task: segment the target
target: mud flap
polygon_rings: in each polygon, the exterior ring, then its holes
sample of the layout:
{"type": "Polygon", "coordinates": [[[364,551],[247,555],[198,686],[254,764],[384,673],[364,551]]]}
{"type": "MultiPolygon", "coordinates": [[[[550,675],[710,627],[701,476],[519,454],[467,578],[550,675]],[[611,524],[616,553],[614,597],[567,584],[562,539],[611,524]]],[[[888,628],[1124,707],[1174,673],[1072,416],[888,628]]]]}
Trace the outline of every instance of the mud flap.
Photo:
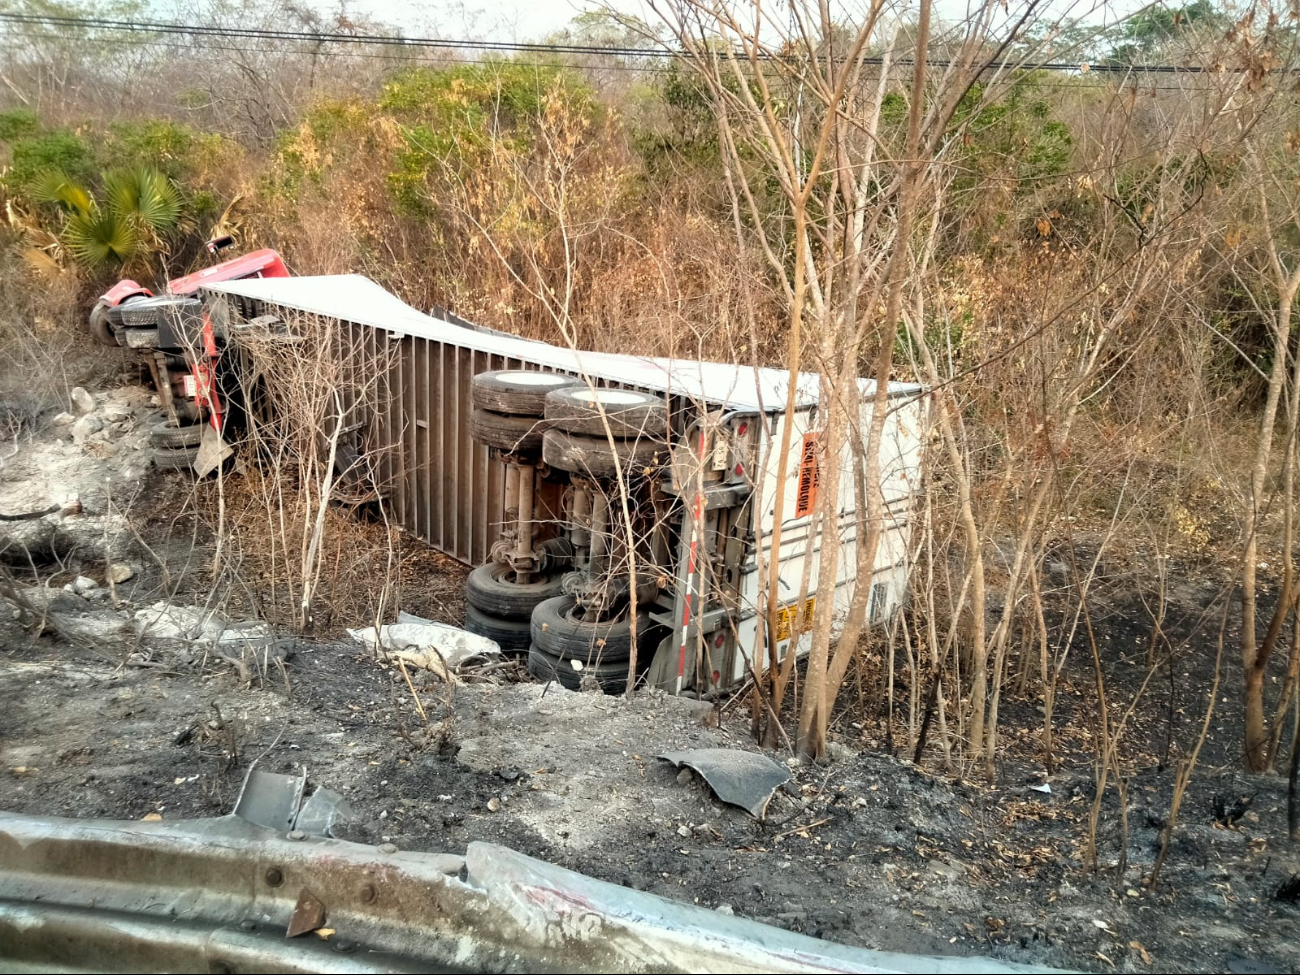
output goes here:
{"type": "Polygon", "coordinates": [[[680,692],[680,686],[690,686],[694,681],[696,656],[691,654],[682,655],[679,647],[670,632],[658,645],[645,678],[646,686],[660,689],[671,694],[680,692]],[[679,669],[682,680],[679,685],[679,669]]]}
{"type": "Polygon", "coordinates": [[[219,433],[209,424],[205,424],[200,444],[194,464],[194,471],[200,479],[218,469],[223,462],[234,454],[234,447],[225,442],[219,433]]]}

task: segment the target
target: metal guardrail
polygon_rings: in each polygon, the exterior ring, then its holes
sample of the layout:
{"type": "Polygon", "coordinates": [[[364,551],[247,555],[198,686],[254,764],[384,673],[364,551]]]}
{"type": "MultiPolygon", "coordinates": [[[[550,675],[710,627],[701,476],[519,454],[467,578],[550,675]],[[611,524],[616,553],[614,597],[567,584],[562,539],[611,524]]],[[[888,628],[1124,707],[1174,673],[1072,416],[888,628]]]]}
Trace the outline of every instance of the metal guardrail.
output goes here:
{"type": "Polygon", "coordinates": [[[425,972],[856,972],[999,973],[1049,971],[980,958],[941,958],[900,955],[841,946],[598,881],[491,844],[471,843],[465,856],[405,852],[258,826],[234,816],[169,823],[67,820],[0,813],[0,971],[425,972]]]}

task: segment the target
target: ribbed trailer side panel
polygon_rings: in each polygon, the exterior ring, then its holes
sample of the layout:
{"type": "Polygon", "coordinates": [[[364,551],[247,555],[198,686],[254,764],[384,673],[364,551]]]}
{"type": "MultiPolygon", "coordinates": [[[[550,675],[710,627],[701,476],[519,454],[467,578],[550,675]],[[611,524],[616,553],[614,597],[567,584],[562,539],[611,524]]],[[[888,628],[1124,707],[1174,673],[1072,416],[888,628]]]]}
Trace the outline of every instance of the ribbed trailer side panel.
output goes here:
{"type": "MultiPolygon", "coordinates": [[[[535,369],[535,363],[347,321],[341,323],[340,347],[358,351],[363,362],[353,367],[377,369],[374,415],[362,417],[361,446],[375,458],[375,481],[389,508],[387,514],[396,525],[440,551],[468,564],[481,564],[489,559],[489,551],[505,520],[505,464],[493,458],[487,448],[469,438],[469,384],[473,375],[495,369],[535,369]]],[[[244,321],[268,314],[289,321],[302,312],[257,299],[231,296],[231,311],[244,321]]],[[[557,485],[541,484],[538,519],[551,518],[560,510],[560,491],[557,485]]]]}

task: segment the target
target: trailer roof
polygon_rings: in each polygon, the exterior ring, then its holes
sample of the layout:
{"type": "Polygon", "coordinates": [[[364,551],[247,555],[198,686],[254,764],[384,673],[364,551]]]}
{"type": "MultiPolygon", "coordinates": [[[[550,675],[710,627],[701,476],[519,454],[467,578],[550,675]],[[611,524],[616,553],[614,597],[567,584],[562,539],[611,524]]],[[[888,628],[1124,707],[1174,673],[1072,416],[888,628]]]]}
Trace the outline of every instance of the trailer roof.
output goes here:
{"type": "MultiPolygon", "coordinates": [[[[365,276],[351,274],[238,280],[204,285],[211,292],[243,296],[288,308],[512,358],[592,378],[680,396],[716,407],[747,412],[780,412],[785,408],[791,374],[785,370],[734,364],[576,350],[494,332],[477,331],[416,310],[365,276]]],[[[816,404],[818,381],[815,373],[798,373],[796,408],[816,404]]],[[[891,396],[922,391],[922,387],[913,384],[891,383],[891,396]]],[[[869,394],[875,387],[871,380],[861,379],[862,393],[869,394]]]]}

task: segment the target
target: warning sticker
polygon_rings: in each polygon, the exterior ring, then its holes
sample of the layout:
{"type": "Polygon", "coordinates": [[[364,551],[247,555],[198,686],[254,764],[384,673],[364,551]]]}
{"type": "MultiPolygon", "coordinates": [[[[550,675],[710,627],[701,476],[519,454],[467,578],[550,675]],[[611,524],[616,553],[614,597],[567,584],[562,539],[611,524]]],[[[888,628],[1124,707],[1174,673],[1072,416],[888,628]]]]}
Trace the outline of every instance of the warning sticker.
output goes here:
{"type": "MultiPolygon", "coordinates": [[[[776,625],[775,638],[777,642],[790,639],[799,607],[795,605],[790,605],[778,610],[776,617],[776,625]]],[[[805,633],[813,620],[815,608],[815,597],[809,597],[804,605],[804,621],[803,626],[805,633]]]]}

